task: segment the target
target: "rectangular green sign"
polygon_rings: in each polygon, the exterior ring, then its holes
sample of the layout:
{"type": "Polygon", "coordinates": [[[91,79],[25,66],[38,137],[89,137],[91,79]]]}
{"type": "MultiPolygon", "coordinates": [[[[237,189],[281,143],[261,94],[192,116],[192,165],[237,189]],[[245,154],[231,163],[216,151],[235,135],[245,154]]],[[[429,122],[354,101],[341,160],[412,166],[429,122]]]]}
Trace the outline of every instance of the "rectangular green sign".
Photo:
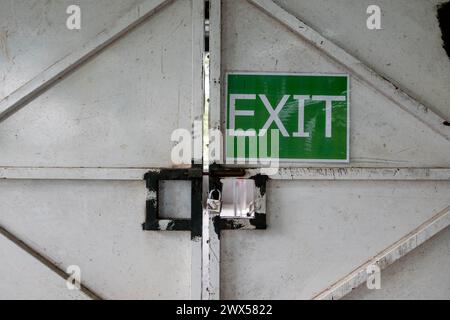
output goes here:
{"type": "Polygon", "coordinates": [[[228,73],[226,78],[226,156],[228,160],[240,160],[277,159],[281,161],[328,162],[349,162],[349,80],[348,75],[296,74],[250,73],[240,72],[238,73],[228,73]]]}

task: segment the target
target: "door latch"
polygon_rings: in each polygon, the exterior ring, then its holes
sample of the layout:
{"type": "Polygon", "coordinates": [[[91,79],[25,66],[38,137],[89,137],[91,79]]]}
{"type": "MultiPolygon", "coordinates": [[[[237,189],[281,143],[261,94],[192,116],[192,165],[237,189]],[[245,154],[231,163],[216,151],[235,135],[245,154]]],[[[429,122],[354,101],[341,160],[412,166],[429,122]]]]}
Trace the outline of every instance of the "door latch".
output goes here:
{"type": "Polygon", "coordinates": [[[250,219],[254,219],[256,212],[256,195],[255,197],[256,190],[255,181],[251,179],[233,178],[226,178],[221,180],[222,182],[222,191],[223,195],[222,204],[222,209],[219,215],[223,218],[250,219]]]}
{"type": "Polygon", "coordinates": [[[210,166],[210,180],[209,178],[210,191],[218,190],[221,191],[221,209],[219,214],[215,219],[215,226],[217,230],[246,230],[267,229],[266,216],[266,187],[269,176],[259,174],[248,177],[245,169],[235,168],[227,168],[217,165],[210,166]]]}

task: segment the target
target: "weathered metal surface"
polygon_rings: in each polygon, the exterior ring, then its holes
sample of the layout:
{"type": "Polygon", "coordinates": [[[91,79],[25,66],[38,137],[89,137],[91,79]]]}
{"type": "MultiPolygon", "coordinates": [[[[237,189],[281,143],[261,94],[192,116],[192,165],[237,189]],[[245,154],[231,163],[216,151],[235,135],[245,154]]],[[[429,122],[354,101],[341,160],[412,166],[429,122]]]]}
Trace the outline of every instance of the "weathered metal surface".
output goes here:
{"type": "MultiPolygon", "coordinates": [[[[277,173],[270,176],[271,179],[280,180],[450,180],[450,169],[442,168],[369,168],[324,167],[320,168],[315,167],[311,168],[280,168],[277,173]]],[[[138,181],[142,180],[145,174],[151,170],[158,171],[158,168],[135,168],[39,168],[0,167],[0,179],[37,180],[47,179],[54,180],[87,180],[138,181]]],[[[264,171],[260,169],[247,169],[245,176],[248,177],[256,175],[264,171]]]]}
{"type": "MultiPolygon", "coordinates": [[[[350,164],[339,166],[285,164],[268,185],[268,213],[268,230],[256,232],[224,232],[221,241],[221,297],[226,298],[312,298],[315,294],[382,250],[449,205],[448,195],[450,190],[448,171],[450,146],[444,120],[376,74],[361,64],[360,60],[345,52],[271,1],[259,0],[244,1],[230,0],[222,4],[222,73],[239,71],[256,72],[351,73],[351,145],[350,164]],[[237,270],[252,268],[252,274],[241,275],[237,270]]],[[[248,176],[261,170],[248,170],[248,176]]]]}
{"type": "MultiPolygon", "coordinates": [[[[385,80],[377,80],[373,82],[362,81],[359,76],[350,72],[351,77],[350,84],[351,99],[350,166],[355,167],[450,167],[450,141],[435,129],[443,124],[437,122],[433,130],[416,117],[425,118],[431,114],[423,111],[417,111],[421,114],[412,114],[399,107],[393,98],[380,93],[378,83],[383,88],[385,80]]],[[[349,73],[346,67],[330,58],[328,54],[314,46],[280,22],[246,1],[230,0],[223,4],[222,49],[222,73],[231,71],[272,72],[340,73],[349,73]]],[[[399,99],[405,98],[391,87],[390,92],[399,99]]],[[[309,167],[311,164],[283,164],[283,166],[298,166],[309,167]]],[[[445,125],[443,130],[449,130],[445,125]]],[[[298,19],[293,18],[299,24],[298,19]]]]}
{"type": "MultiPolygon", "coordinates": [[[[126,34],[43,94],[38,97],[17,113],[3,121],[0,126],[1,143],[0,166],[18,167],[45,167],[132,168],[171,167],[172,132],[179,128],[191,129],[193,120],[202,116],[202,81],[201,73],[203,39],[199,37],[197,24],[203,13],[191,1],[175,1],[126,34]]],[[[18,45],[25,51],[30,47],[25,43],[14,44],[14,37],[10,38],[11,45],[18,45]]],[[[64,42],[62,36],[55,39],[58,44],[64,42]]],[[[51,28],[61,28],[58,24],[51,28]]],[[[12,62],[1,61],[8,65],[12,62]]]]}
{"type": "Polygon", "coordinates": [[[26,83],[21,87],[0,101],[0,120],[4,117],[10,115],[15,112],[38,95],[53,85],[63,77],[74,70],[90,58],[131,30],[159,10],[170,1],[160,0],[147,0],[135,7],[114,24],[111,28],[104,30],[91,39],[79,49],[48,67],[41,73],[26,83]]]}
{"type": "Polygon", "coordinates": [[[0,265],[0,271],[2,275],[0,295],[0,299],[5,300],[26,300],[35,299],[40,300],[44,299],[59,300],[89,300],[89,297],[77,290],[71,291],[67,289],[65,281],[56,274],[30,255],[18,247],[12,242],[0,236],[0,257],[2,257],[0,265]]]}
{"type": "Polygon", "coordinates": [[[44,179],[53,180],[106,180],[119,181],[123,180],[128,181],[139,181],[143,180],[144,175],[151,170],[159,170],[159,169],[123,168],[54,168],[20,167],[0,167],[0,179],[32,180],[40,180],[44,179]]]}
{"type": "MultiPolygon", "coordinates": [[[[324,168],[280,168],[277,173],[270,176],[271,179],[278,180],[387,180],[396,180],[400,181],[409,180],[413,181],[416,180],[437,180],[450,181],[450,169],[428,168],[360,168],[330,167],[324,168]]],[[[262,171],[259,169],[247,169],[247,175],[253,175],[262,171]]]]}
{"type": "Polygon", "coordinates": [[[268,184],[267,230],[250,231],[223,231],[221,238],[221,297],[225,299],[237,298],[242,299],[309,299],[399,239],[449,205],[450,182],[446,181],[289,181],[271,180],[268,184]],[[238,271],[250,269],[251,273],[242,274],[238,271]]]}
{"type": "MultiPolygon", "coordinates": [[[[145,217],[146,190],[142,172],[171,166],[172,130],[179,128],[191,129],[193,120],[201,117],[203,96],[202,77],[203,29],[203,0],[187,1],[173,1],[156,12],[134,28],[134,24],[143,19],[147,11],[138,9],[137,4],[156,4],[158,1],[106,2],[81,1],[84,20],[81,31],[68,31],[65,27],[65,1],[54,5],[44,1],[20,1],[2,2],[1,15],[17,10],[23,23],[1,19],[9,25],[8,49],[14,59],[0,61],[0,69],[5,72],[2,81],[9,84],[1,89],[4,98],[36,76],[46,81],[46,69],[72,52],[80,54],[80,47],[98,34],[98,45],[117,39],[81,65],[76,69],[17,112],[0,123],[1,208],[0,223],[38,251],[43,253],[63,270],[69,265],[80,265],[85,282],[105,299],[148,299],[199,298],[200,241],[192,242],[187,231],[168,235],[143,232],[140,226],[145,217]],[[39,32],[30,32],[27,28],[40,23],[39,32]],[[87,22],[98,14],[96,23],[87,22]],[[119,19],[131,11],[129,18],[119,19]],[[126,31],[118,40],[118,34],[126,31]],[[190,273],[193,266],[197,272],[190,273]]],[[[33,293],[34,281],[23,288],[33,293]]],[[[57,74],[66,67],[61,65],[54,70],[57,74]]]]}
{"type": "MultiPolygon", "coordinates": [[[[53,272],[59,276],[67,282],[71,282],[71,275],[65,271],[61,269],[53,262],[46,257],[44,255],[37,251],[28,244],[18,238],[4,227],[0,226],[0,235],[3,237],[2,240],[9,240],[11,243],[7,243],[7,241],[3,241],[5,246],[9,248],[12,243],[22,250],[23,250],[22,256],[28,254],[37,261],[33,261],[34,266],[38,262],[39,262],[53,272]]],[[[101,300],[101,297],[90,289],[81,281],[78,283],[79,287],[78,290],[81,292],[72,294],[74,296],[82,296],[91,299],[97,300],[101,300]]],[[[20,263],[13,258],[18,254],[13,254],[9,255],[3,252],[2,257],[5,264],[10,264],[20,263]]]]}
{"type": "Polygon", "coordinates": [[[376,72],[444,118],[450,121],[450,109],[448,103],[450,99],[450,92],[447,87],[450,82],[450,64],[449,59],[443,47],[437,14],[437,6],[446,0],[432,0],[428,1],[416,0],[382,0],[374,2],[369,0],[340,0],[336,1],[318,0],[273,0],[291,14],[297,17],[320,33],[327,39],[338,45],[376,72]],[[366,12],[368,5],[378,4],[382,12],[381,23],[381,30],[369,30],[366,26],[366,21],[369,16],[366,12]]]}
{"type": "Polygon", "coordinates": [[[381,288],[378,290],[370,290],[363,284],[344,297],[344,300],[364,299],[371,300],[392,300],[396,299],[421,300],[446,300],[450,299],[449,289],[450,277],[448,270],[450,263],[450,228],[447,228],[437,235],[386,269],[381,274],[381,288]]]}
{"type": "Polygon", "coordinates": [[[190,232],[151,233],[142,231],[141,225],[145,218],[146,189],[144,182],[108,181],[35,181],[3,180],[0,183],[0,224],[53,261],[64,271],[70,265],[77,265],[81,268],[83,281],[104,299],[190,299],[191,240],[190,232]]]}
{"type": "MultiPolygon", "coordinates": [[[[212,0],[210,14],[210,95],[203,95],[202,73],[203,35],[203,0],[177,1],[138,0],[129,2],[110,0],[91,2],[85,16],[88,23],[79,33],[64,30],[64,8],[71,1],[8,1],[2,2],[0,13],[0,73],[0,97],[1,111],[16,110],[27,97],[39,96],[20,111],[0,122],[0,223],[63,269],[72,264],[81,265],[84,281],[104,298],[221,298],[311,298],[389,246],[382,257],[383,265],[394,262],[445,226],[443,215],[418,229],[413,229],[449,205],[450,145],[448,127],[436,113],[447,116],[449,66],[438,38],[437,23],[432,15],[436,1],[380,1],[385,13],[383,31],[370,33],[365,29],[365,1],[349,0],[340,2],[275,0],[212,0]],[[172,166],[170,134],[177,128],[191,129],[193,120],[200,120],[205,98],[209,98],[209,129],[224,128],[222,75],[229,71],[332,73],[351,73],[351,163],[340,166],[286,164],[258,194],[268,204],[258,212],[265,215],[259,224],[220,226],[218,216],[203,211],[203,240],[190,241],[189,233],[144,233],[138,229],[145,216],[145,201],[150,196],[141,180],[146,172],[172,166]],[[143,20],[147,10],[134,9],[138,5],[157,6],[172,2],[133,29],[133,24],[143,20]],[[224,232],[220,239],[218,229],[242,229],[224,232]],[[322,8],[332,7],[333,19],[322,8]],[[82,47],[91,38],[96,45],[82,47]],[[42,82],[56,85],[48,89],[42,82]],[[66,75],[73,66],[79,69],[66,75]]],[[[0,266],[12,279],[0,284],[3,293],[17,285],[16,296],[49,298],[57,294],[69,298],[83,298],[67,292],[34,260],[1,243],[2,252],[33,268],[25,270],[34,277],[23,282],[8,263],[0,266]],[[35,289],[45,283],[44,291],[35,289]]],[[[437,277],[430,277],[429,286],[417,297],[445,296],[449,291],[441,284],[439,291],[432,289],[437,277]]],[[[391,298],[400,297],[411,277],[403,276],[396,283],[392,274],[391,298]]],[[[446,272],[439,263],[447,261],[433,255],[423,265],[439,274],[446,272]]],[[[250,177],[262,173],[261,169],[240,170],[230,169],[222,174],[250,177]]],[[[357,288],[360,297],[384,297],[382,293],[364,292],[357,288]]],[[[426,284],[427,274],[422,271],[415,283],[426,284]]],[[[435,244],[445,254],[447,237],[435,244]]],[[[364,278],[356,276],[350,279],[353,288],[364,278]]]]}
{"type": "Polygon", "coordinates": [[[96,35],[109,29],[123,16],[138,5],[146,0],[104,0],[90,1],[82,0],[77,2],[82,10],[81,21],[81,29],[76,31],[70,30],[66,27],[67,8],[74,3],[70,0],[49,1],[35,0],[22,1],[18,0],[5,0],[1,2],[0,19],[0,39],[2,50],[0,54],[1,59],[0,68],[0,101],[8,96],[50,67],[56,62],[76,51],[91,39],[95,38],[96,35]]]}
{"type": "Polygon", "coordinates": [[[429,109],[421,103],[413,99],[403,92],[396,86],[373,71],[359,60],[322,36],[317,32],[280,7],[271,0],[248,0],[265,12],[287,27],[294,33],[300,36],[305,41],[312,45],[326,55],[332,60],[351,73],[354,78],[368,85],[395,105],[405,111],[412,114],[435,131],[450,141],[450,132],[444,125],[444,119],[429,109]]]}
{"type": "Polygon", "coordinates": [[[394,243],[360,266],[343,278],[338,281],[328,288],[317,294],[313,299],[318,300],[333,300],[340,299],[349,293],[354,289],[366,282],[368,278],[367,270],[369,266],[376,266],[381,270],[386,268],[415,249],[450,225],[450,206],[449,206],[394,243]]]}
{"type": "MultiPolygon", "coordinates": [[[[220,75],[220,34],[221,30],[220,26],[221,22],[220,18],[221,0],[214,0],[209,2],[209,35],[208,40],[210,53],[205,52],[204,61],[205,104],[204,125],[205,131],[204,136],[203,164],[206,172],[209,174],[210,170],[210,165],[213,161],[210,151],[211,133],[215,128],[211,125],[215,117],[220,121],[220,81],[217,83],[217,76],[220,75]],[[216,60],[211,65],[211,56],[216,60]],[[214,81],[213,74],[216,77],[214,81]]],[[[220,239],[214,227],[214,221],[219,213],[210,211],[205,207],[203,211],[202,230],[202,254],[201,281],[202,285],[201,292],[201,296],[203,300],[215,300],[219,299],[220,289],[220,239]]],[[[210,177],[205,175],[203,182],[203,188],[205,203],[209,197],[210,183],[210,177]]]]}

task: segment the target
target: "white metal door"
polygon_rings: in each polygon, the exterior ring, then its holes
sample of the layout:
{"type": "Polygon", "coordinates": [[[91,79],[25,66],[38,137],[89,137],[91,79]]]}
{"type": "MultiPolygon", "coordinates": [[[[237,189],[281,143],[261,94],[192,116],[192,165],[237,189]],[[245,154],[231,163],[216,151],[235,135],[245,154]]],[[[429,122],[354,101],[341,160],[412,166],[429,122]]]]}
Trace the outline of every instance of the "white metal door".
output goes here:
{"type": "MultiPolygon", "coordinates": [[[[450,114],[448,109],[450,65],[440,42],[435,13],[437,1],[378,1],[384,13],[382,31],[367,30],[365,24],[368,1],[209,0],[209,63],[204,64],[204,0],[120,0],[81,1],[81,30],[70,30],[65,26],[71,1],[22,1],[4,0],[0,2],[0,182],[0,298],[129,299],[223,299],[449,298],[449,262],[450,186],[450,131],[444,121],[450,114]],[[209,105],[209,128],[225,131],[225,73],[230,72],[337,73],[350,75],[350,162],[346,164],[308,163],[286,163],[267,181],[267,230],[222,230],[219,238],[213,215],[204,210],[202,239],[192,238],[189,232],[143,232],[141,226],[146,214],[146,200],[155,196],[147,188],[143,176],[152,169],[173,168],[171,135],[177,128],[192,129],[195,120],[202,121],[204,104],[209,105]],[[85,291],[69,291],[63,278],[68,266],[80,268],[85,291]],[[382,290],[365,290],[368,265],[381,267],[382,290]]],[[[188,184],[168,184],[162,203],[183,218],[189,216],[188,184]]],[[[248,176],[261,172],[260,168],[244,164],[248,176]]]]}
{"type": "MultiPolygon", "coordinates": [[[[282,299],[341,298],[367,279],[366,268],[370,263],[385,268],[444,228],[443,234],[425,246],[430,252],[413,254],[381,274],[382,289],[373,291],[358,289],[353,298],[390,298],[449,297],[448,252],[450,189],[449,175],[450,159],[450,130],[438,113],[448,117],[448,81],[450,65],[440,42],[433,2],[381,1],[380,5],[384,11],[383,30],[375,32],[366,29],[366,10],[371,1],[313,1],[229,0],[216,7],[216,14],[221,9],[221,32],[212,28],[211,36],[221,37],[211,49],[212,59],[221,59],[221,65],[211,72],[221,73],[222,84],[227,72],[342,73],[350,75],[351,110],[350,164],[343,165],[283,163],[278,174],[271,177],[267,191],[268,229],[253,231],[223,231],[220,239],[220,295],[227,299],[282,299]],[[429,19],[426,31],[421,24],[423,19],[429,19]],[[401,91],[413,92],[413,98],[401,91]],[[414,19],[420,14],[420,22],[414,19]]],[[[224,87],[212,86],[212,95],[222,91],[221,108],[212,106],[213,127],[224,127],[224,87]]]]}
{"type": "MultiPolygon", "coordinates": [[[[149,168],[171,168],[171,133],[179,127],[191,130],[194,119],[201,119],[203,104],[202,73],[203,37],[203,1],[191,0],[81,1],[81,30],[69,30],[66,26],[67,10],[72,1],[4,1],[0,3],[1,38],[0,69],[1,74],[0,105],[0,225],[63,270],[72,265],[79,266],[83,283],[99,296],[108,299],[188,299],[196,296],[196,283],[191,287],[191,255],[198,245],[191,241],[190,232],[164,233],[142,231],[147,193],[143,177],[149,168]]],[[[83,298],[83,294],[67,291],[65,282],[38,263],[2,237],[0,241],[1,265],[0,298],[83,298]]]]}

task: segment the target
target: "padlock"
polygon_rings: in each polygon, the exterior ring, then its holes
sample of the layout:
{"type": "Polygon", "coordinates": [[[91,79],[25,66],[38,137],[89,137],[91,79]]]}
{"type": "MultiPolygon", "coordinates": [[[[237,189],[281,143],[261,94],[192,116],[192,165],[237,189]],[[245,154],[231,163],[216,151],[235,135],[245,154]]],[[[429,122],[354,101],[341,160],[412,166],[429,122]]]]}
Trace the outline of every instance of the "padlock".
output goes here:
{"type": "Polygon", "coordinates": [[[220,213],[222,205],[221,194],[220,190],[216,189],[215,190],[211,190],[208,196],[207,203],[207,209],[212,212],[220,213]],[[212,197],[214,192],[217,192],[218,194],[218,199],[213,199],[212,197]]]}

